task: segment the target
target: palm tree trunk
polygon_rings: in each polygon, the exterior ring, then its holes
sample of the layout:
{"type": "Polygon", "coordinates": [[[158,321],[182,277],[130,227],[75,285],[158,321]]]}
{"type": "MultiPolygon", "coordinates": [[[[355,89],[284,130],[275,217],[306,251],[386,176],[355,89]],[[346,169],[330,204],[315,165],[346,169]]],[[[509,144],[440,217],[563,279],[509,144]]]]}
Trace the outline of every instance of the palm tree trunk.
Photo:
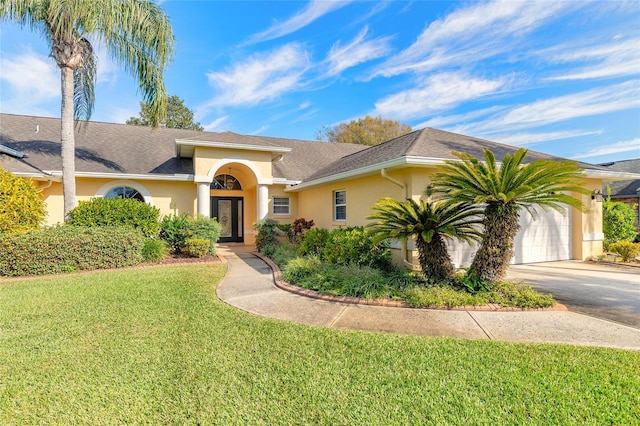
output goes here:
{"type": "Polygon", "coordinates": [[[480,248],[475,256],[469,271],[469,277],[474,281],[480,281],[492,285],[503,279],[505,275],[510,261],[514,254],[514,242],[516,234],[520,228],[519,221],[519,209],[515,206],[490,206],[486,208],[484,222],[484,235],[480,248]]]}
{"type": "Polygon", "coordinates": [[[69,213],[76,205],[75,164],[74,118],[74,86],[73,69],[69,67],[61,67],[61,87],[62,91],[61,114],[61,145],[62,167],[62,176],[64,207],[64,217],[66,222],[69,213]]]}
{"type": "Polygon", "coordinates": [[[420,266],[427,279],[436,283],[449,281],[453,277],[454,269],[446,245],[443,240],[439,235],[435,235],[428,244],[419,234],[416,239],[416,245],[418,250],[420,266]]]}

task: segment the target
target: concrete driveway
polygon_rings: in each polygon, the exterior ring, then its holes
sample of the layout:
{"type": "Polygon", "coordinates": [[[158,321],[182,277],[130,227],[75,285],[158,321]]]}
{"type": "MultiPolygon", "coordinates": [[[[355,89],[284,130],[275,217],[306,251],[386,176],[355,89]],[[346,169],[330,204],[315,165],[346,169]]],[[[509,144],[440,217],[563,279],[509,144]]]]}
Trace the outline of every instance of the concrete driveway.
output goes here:
{"type": "Polygon", "coordinates": [[[571,311],[585,314],[635,327],[640,329],[640,268],[599,264],[577,261],[560,261],[510,266],[507,276],[510,279],[522,280],[538,291],[552,294],[558,302],[564,304],[571,311]]]}

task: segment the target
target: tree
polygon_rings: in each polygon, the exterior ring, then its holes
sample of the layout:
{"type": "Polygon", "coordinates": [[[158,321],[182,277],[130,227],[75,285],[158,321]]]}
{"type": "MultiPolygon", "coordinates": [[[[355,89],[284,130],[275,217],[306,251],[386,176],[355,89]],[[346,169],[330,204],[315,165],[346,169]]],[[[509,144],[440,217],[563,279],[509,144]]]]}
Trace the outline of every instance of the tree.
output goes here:
{"type": "Polygon", "coordinates": [[[484,162],[466,153],[453,152],[460,161],[448,161],[434,177],[432,184],[442,195],[455,202],[483,205],[483,238],[468,273],[471,281],[477,284],[484,283],[491,285],[503,279],[510,260],[514,254],[514,240],[519,227],[519,215],[522,208],[528,210],[535,219],[536,215],[535,206],[540,206],[544,209],[550,208],[561,211],[563,203],[583,210],[584,203],[568,194],[572,192],[584,194],[591,193],[581,185],[582,170],[576,162],[566,161],[536,160],[527,164],[522,164],[528,151],[520,148],[515,154],[506,154],[499,166],[491,150],[484,149],[484,162]]]}
{"type": "MultiPolygon", "coordinates": [[[[194,114],[185,104],[183,100],[177,96],[169,96],[166,114],[166,120],[162,124],[169,128],[193,130],[203,131],[203,128],[199,122],[193,122],[194,114]]],[[[138,117],[130,117],[125,124],[144,126],[150,126],[152,122],[152,106],[146,102],[140,102],[141,110],[138,117]]]]}
{"type": "Polygon", "coordinates": [[[76,206],[75,189],[75,153],[74,120],[89,119],[93,110],[97,60],[92,42],[104,45],[110,56],[136,78],[143,95],[144,100],[150,104],[152,125],[162,122],[166,113],[167,97],[162,71],[173,53],[174,39],[169,20],[160,7],[151,1],[131,0],[0,0],[0,19],[26,25],[42,34],[50,45],[51,55],[61,71],[61,132],[62,178],[65,216],[76,206]]]}
{"type": "Polygon", "coordinates": [[[36,189],[32,182],[16,176],[0,167],[0,237],[6,234],[13,233],[22,233],[34,229],[38,229],[46,216],[46,211],[44,203],[40,196],[40,191],[36,189]]]}
{"type": "Polygon", "coordinates": [[[411,199],[401,202],[391,198],[380,198],[372,208],[375,212],[366,218],[375,221],[367,225],[368,230],[376,243],[388,238],[396,238],[402,240],[415,237],[419,258],[419,262],[423,272],[429,281],[438,282],[450,280],[453,276],[454,270],[445,242],[446,239],[455,239],[466,242],[477,241],[481,238],[478,228],[481,222],[481,208],[470,204],[456,203],[449,203],[441,201],[426,202],[421,199],[419,203],[411,199]]]}
{"type": "Polygon", "coordinates": [[[633,208],[627,204],[620,202],[611,201],[610,196],[602,203],[603,211],[603,221],[604,247],[607,251],[611,244],[621,241],[625,241],[629,242],[633,241],[637,233],[634,225],[636,218],[633,208]]]}
{"type": "Polygon", "coordinates": [[[322,141],[359,144],[372,146],[382,143],[411,132],[412,129],[410,125],[393,120],[376,117],[367,116],[346,123],[341,123],[332,127],[324,126],[316,132],[316,139],[322,141]]]}

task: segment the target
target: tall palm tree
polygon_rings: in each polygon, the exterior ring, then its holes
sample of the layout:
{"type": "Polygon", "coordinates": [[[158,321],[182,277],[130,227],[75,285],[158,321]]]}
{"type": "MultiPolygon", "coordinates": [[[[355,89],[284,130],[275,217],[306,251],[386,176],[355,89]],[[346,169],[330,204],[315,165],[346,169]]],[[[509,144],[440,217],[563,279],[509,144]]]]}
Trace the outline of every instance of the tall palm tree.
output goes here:
{"type": "Polygon", "coordinates": [[[520,148],[515,154],[505,154],[500,166],[491,150],[484,149],[484,162],[466,153],[453,153],[460,161],[448,161],[434,177],[432,184],[449,199],[456,202],[471,203],[484,206],[483,238],[469,270],[469,277],[472,281],[493,284],[501,280],[514,253],[514,240],[519,228],[519,214],[523,208],[536,218],[535,206],[541,206],[544,210],[551,208],[562,212],[563,203],[582,210],[585,206],[579,199],[572,197],[571,193],[590,193],[581,185],[582,177],[582,170],[576,162],[568,161],[536,160],[527,164],[522,164],[528,151],[520,148]]]}
{"type": "Polygon", "coordinates": [[[137,80],[145,102],[152,105],[152,124],[156,124],[165,118],[167,103],[167,96],[162,72],[173,52],[174,38],[169,20],[160,7],[151,1],[135,0],[0,0],[0,19],[25,25],[42,34],[50,45],[51,55],[61,71],[61,137],[62,175],[65,219],[70,210],[75,207],[75,155],[74,120],[89,119],[93,109],[97,62],[92,43],[100,43],[105,46],[111,58],[133,75],[137,80]]]}
{"type": "Polygon", "coordinates": [[[455,239],[468,242],[481,239],[478,226],[481,222],[481,208],[472,205],[461,203],[447,203],[442,201],[426,202],[421,199],[419,203],[412,199],[401,202],[391,198],[380,198],[372,208],[375,212],[366,218],[374,221],[366,226],[376,242],[389,238],[396,238],[402,240],[415,237],[419,258],[419,262],[423,272],[429,281],[438,282],[450,280],[455,272],[445,244],[445,239],[455,239]]]}

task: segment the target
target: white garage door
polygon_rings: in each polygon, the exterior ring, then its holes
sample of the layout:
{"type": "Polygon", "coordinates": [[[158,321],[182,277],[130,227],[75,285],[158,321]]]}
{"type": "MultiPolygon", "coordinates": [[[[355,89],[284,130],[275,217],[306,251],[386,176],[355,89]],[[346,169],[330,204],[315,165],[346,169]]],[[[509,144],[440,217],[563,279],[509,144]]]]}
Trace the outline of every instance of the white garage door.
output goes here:
{"type": "MultiPolygon", "coordinates": [[[[570,245],[570,216],[568,210],[564,209],[564,215],[554,210],[545,211],[538,209],[538,214],[535,221],[526,210],[522,211],[520,217],[521,228],[515,239],[515,255],[511,262],[515,264],[562,260],[567,260],[571,258],[570,245]]],[[[449,251],[453,262],[456,267],[469,267],[478,247],[454,242],[456,243],[448,243],[449,251]]]]}

